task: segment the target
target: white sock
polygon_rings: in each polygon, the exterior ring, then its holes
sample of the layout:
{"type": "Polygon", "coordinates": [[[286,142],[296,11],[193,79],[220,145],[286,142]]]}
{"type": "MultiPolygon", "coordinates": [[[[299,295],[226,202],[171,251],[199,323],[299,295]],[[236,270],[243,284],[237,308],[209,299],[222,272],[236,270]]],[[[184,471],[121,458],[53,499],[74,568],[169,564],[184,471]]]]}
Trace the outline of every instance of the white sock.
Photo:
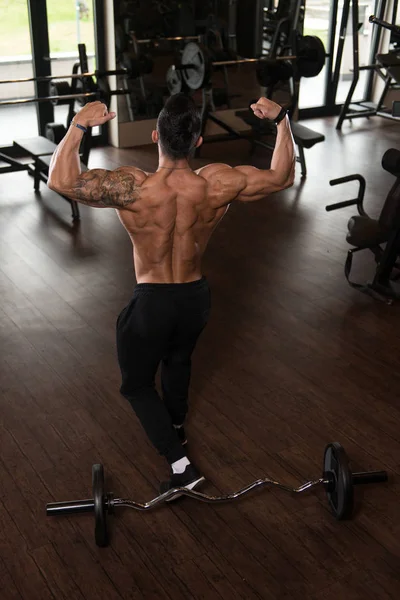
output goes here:
{"type": "Polygon", "coordinates": [[[171,464],[171,467],[174,474],[182,474],[185,470],[188,465],[190,465],[190,462],[186,456],[171,464]]]}

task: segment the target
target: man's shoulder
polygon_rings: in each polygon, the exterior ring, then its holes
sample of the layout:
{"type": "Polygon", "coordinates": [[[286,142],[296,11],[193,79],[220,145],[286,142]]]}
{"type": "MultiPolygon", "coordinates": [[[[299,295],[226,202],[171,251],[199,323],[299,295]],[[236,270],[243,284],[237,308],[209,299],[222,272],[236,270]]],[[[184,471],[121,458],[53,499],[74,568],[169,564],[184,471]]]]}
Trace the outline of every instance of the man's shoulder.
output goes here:
{"type": "Polygon", "coordinates": [[[135,180],[135,184],[140,186],[148,177],[150,174],[134,166],[120,166],[112,172],[118,175],[130,177],[135,180]]]}
{"type": "Polygon", "coordinates": [[[197,174],[204,178],[211,187],[219,189],[221,186],[229,190],[229,193],[234,193],[238,189],[242,189],[245,183],[245,175],[240,168],[233,167],[227,164],[221,163],[212,163],[196,171],[197,174]]]}
{"type": "Polygon", "coordinates": [[[206,179],[212,178],[215,174],[219,172],[221,174],[224,170],[225,172],[232,171],[232,167],[230,165],[222,163],[211,163],[200,168],[195,171],[196,174],[206,179]]]}

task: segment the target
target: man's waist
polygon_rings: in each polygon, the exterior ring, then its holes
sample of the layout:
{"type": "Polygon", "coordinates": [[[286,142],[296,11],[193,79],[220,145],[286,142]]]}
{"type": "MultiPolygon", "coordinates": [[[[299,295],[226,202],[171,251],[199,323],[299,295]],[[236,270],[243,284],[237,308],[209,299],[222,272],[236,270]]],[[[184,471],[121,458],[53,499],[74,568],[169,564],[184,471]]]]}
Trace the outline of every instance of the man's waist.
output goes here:
{"type": "Polygon", "coordinates": [[[161,291],[182,293],[182,292],[205,288],[208,288],[208,283],[206,277],[202,276],[201,278],[192,281],[176,282],[154,281],[141,281],[135,285],[135,292],[147,291],[156,290],[161,291]]]}

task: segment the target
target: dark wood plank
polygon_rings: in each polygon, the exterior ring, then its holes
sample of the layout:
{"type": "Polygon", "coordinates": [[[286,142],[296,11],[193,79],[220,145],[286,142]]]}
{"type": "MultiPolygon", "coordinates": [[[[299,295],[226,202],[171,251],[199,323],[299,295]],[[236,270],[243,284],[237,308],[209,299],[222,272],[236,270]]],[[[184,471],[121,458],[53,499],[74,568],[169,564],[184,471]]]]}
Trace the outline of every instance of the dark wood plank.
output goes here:
{"type": "Polygon", "coordinates": [[[8,573],[0,574],[0,590],[2,594],[2,598],[5,600],[20,600],[23,598],[15,585],[14,581],[8,573]]]}
{"type": "Polygon", "coordinates": [[[32,556],[47,584],[56,599],[84,600],[84,597],[69,573],[65,568],[65,564],[63,563],[51,544],[46,545],[36,549],[32,552],[32,556]]]}

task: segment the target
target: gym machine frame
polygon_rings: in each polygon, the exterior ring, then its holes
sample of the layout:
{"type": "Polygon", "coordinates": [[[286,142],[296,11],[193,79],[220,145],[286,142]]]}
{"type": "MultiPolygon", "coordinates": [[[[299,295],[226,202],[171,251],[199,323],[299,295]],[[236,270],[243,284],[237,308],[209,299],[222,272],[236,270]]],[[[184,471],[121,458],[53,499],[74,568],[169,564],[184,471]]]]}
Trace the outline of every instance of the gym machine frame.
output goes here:
{"type": "MultiPolygon", "coordinates": [[[[399,119],[386,111],[382,110],[385,97],[392,84],[392,78],[389,72],[384,73],[382,69],[388,69],[391,65],[385,61],[380,64],[378,57],[371,57],[372,64],[360,66],[359,61],[359,9],[358,0],[345,0],[343,7],[338,46],[333,76],[331,84],[334,96],[336,96],[345,41],[347,24],[351,6],[352,38],[353,68],[353,75],[352,82],[345,100],[342,106],[336,129],[341,130],[344,120],[351,120],[357,118],[376,116],[397,120],[399,119]],[[376,104],[369,101],[351,102],[358,83],[361,71],[371,71],[380,77],[384,82],[384,88],[376,104]]],[[[378,7],[378,17],[371,16],[368,21],[398,33],[399,28],[382,20],[384,16],[388,0],[380,0],[378,7]]],[[[380,33],[377,29],[373,34],[371,48],[377,48],[380,38],[380,33]]],[[[398,66],[400,62],[393,62],[393,66],[398,66]]],[[[381,55],[383,59],[387,55],[381,55]]]]}
{"type": "Polygon", "coordinates": [[[318,479],[309,481],[297,487],[291,487],[268,478],[259,479],[233,493],[220,496],[211,496],[197,491],[184,488],[174,488],[144,503],[122,498],[114,498],[112,493],[104,492],[104,467],[100,464],[94,464],[92,470],[92,484],[93,498],[68,502],[49,503],[46,507],[47,516],[70,515],[93,512],[95,517],[95,541],[98,546],[103,547],[109,545],[109,537],[106,517],[119,507],[126,507],[141,511],[147,511],[155,508],[165,502],[174,500],[181,496],[186,496],[201,502],[215,504],[236,501],[257,489],[267,486],[275,487],[290,493],[297,494],[322,485],[326,493],[330,509],[337,520],[342,520],[351,518],[353,511],[353,485],[379,483],[388,481],[388,475],[386,471],[352,473],[349,465],[348,458],[342,446],[337,441],[326,445],[323,462],[323,475],[318,479]]]}

